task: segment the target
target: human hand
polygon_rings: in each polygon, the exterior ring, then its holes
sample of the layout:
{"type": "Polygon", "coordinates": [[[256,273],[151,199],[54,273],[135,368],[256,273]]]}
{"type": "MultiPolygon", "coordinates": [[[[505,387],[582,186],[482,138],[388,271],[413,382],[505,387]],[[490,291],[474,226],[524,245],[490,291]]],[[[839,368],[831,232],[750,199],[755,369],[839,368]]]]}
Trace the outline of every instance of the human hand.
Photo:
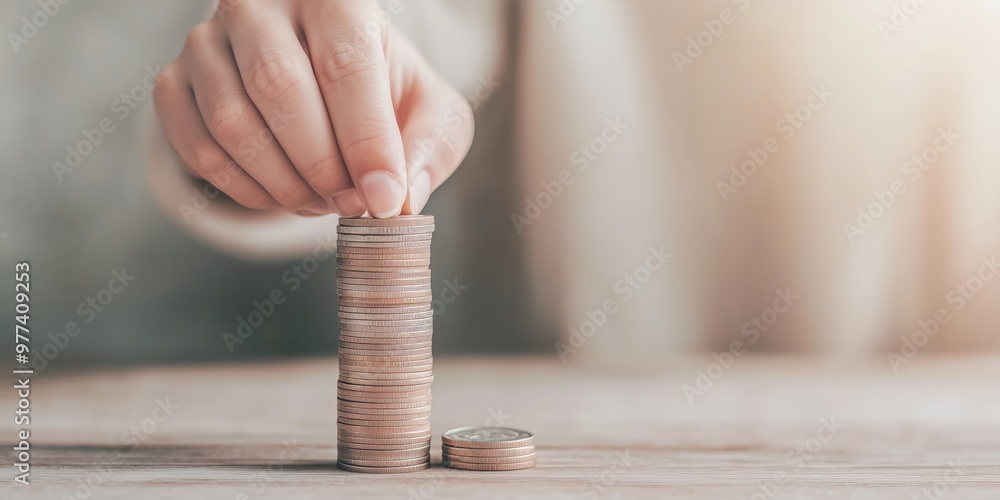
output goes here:
{"type": "Polygon", "coordinates": [[[168,140],[191,173],[210,182],[241,205],[256,209],[281,208],[306,217],[334,213],[346,216],[370,215],[381,218],[420,212],[431,193],[453,173],[471,146],[473,131],[472,111],[459,93],[433,71],[408,40],[391,27],[378,22],[380,9],[375,0],[223,0],[215,16],[193,28],[179,57],[163,68],[154,96],[157,113],[168,140]]]}

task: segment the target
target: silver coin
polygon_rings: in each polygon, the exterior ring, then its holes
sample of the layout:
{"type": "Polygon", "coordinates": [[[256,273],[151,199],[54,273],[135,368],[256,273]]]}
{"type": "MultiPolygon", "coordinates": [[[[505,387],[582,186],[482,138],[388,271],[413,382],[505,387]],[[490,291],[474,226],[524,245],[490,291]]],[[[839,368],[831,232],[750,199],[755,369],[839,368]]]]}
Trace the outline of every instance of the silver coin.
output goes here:
{"type": "Polygon", "coordinates": [[[449,446],[472,448],[510,448],[524,446],[534,443],[534,436],[529,432],[517,429],[501,427],[465,427],[447,431],[442,436],[443,443],[449,446]]]}

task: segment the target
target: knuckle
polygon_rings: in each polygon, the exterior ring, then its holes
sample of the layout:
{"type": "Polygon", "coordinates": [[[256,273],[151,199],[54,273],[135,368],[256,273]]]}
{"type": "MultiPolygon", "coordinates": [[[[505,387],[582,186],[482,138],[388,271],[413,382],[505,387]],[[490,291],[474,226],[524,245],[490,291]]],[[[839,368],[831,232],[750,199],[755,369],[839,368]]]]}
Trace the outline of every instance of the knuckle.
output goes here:
{"type": "MultiPolygon", "coordinates": [[[[228,167],[229,161],[228,157],[215,144],[203,143],[194,148],[193,155],[194,165],[190,166],[207,180],[212,181],[217,175],[228,167]]],[[[224,186],[215,186],[221,188],[224,186]]]]}
{"type": "Polygon", "coordinates": [[[211,43],[216,37],[216,33],[214,25],[209,22],[202,22],[195,26],[188,35],[185,41],[183,52],[188,53],[198,52],[211,43]]]}
{"type": "Polygon", "coordinates": [[[363,34],[358,36],[342,36],[330,42],[329,46],[323,50],[319,66],[321,77],[330,84],[336,86],[349,86],[366,75],[374,73],[379,67],[381,54],[363,34]]]}
{"type": "Polygon", "coordinates": [[[297,61],[290,55],[282,51],[272,51],[263,54],[251,65],[250,75],[254,96],[265,101],[273,101],[296,89],[304,89],[308,86],[310,74],[307,68],[297,61]]]}
{"type": "Polygon", "coordinates": [[[299,170],[300,173],[313,189],[322,197],[329,197],[349,187],[345,168],[338,157],[332,157],[304,164],[299,170]]]}
{"type": "Polygon", "coordinates": [[[245,132],[249,121],[250,111],[249,106],[229,96],[220,96],[215,98],[209,107],[207,124],[215,136],[223,141],[237,138],[245,132]]]}

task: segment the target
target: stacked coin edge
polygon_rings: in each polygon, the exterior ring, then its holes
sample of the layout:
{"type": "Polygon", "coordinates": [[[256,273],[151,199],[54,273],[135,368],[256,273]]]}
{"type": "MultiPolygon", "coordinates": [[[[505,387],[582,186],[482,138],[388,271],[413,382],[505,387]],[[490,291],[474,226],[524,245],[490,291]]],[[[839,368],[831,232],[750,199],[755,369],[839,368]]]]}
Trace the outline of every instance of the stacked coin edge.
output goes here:
{"type": "Polygon", "coordinates": [[[337,267],[338,313],[341,321],[337,417],[338,467],[353,472],[378,473],[415,472],[429,467],[431,433],[430,428],[433,314],[430,281],[430,243],[434,225],[432,216],[403,216],[389,219],[356,218],[340,220],[338,230],[337,267]]]}
{"type": "Polygon", "coordinates": [[[526,469],[536,466],[536,450],[532,433],[515,429],[482,427],[480,428],[458,428],[442,434],[442,464],[450,468],[475,471],[509,471],[526,469]],[[480,434],[493,432],[502,433],[508,431],[521,435],[505,439],[478,440],[463,438],[462,433],[480,434]]]}

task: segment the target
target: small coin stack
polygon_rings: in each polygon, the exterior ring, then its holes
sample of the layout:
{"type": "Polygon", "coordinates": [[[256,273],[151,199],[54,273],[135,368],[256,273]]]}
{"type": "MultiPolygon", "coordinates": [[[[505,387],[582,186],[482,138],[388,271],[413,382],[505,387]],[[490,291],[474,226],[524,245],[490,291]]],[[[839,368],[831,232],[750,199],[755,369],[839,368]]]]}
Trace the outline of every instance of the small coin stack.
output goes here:
{"type": "Polygon", "coordinates": [[[448,467],[459,469],[479,471],[507,471],[531,468],[536,464],[534,438],[532,433],[516,429],[497,427],[465,427],[451,430],[443,434],[443,464],[448,467]]]}
{"type": "Polygon", "coordinates": [[[337,269],[340,325],[340,367],[338,387],[338,467],[349,471],[373,473],[398,473],[419,471],[429,467],[431,434],[430,423],[432,368],[432,298],[429,263],[431,238],[434,227],[432,216],[403,216],[389,219],[358,218],[340,219],[338,230],[337,269]]]}

